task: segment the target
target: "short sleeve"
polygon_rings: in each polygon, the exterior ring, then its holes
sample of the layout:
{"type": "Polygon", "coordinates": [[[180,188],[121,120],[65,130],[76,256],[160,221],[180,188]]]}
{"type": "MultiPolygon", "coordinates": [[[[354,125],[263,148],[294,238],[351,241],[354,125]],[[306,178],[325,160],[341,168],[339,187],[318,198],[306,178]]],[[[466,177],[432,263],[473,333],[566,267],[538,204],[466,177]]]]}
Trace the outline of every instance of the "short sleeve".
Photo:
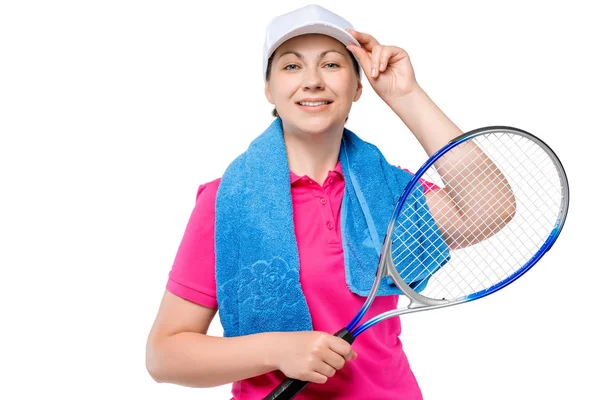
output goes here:
{"type": "MultiPolygon", "coordinates": [[[[419,181],[423,187],[424,191],[424,193],[426,193],[430,191],[435,189],[439,189],[439,186],[431,182],[425,180],[421,178],[419,181]]],[[[411,172],[411,171],[405,168],[402,168],[403,170],[412,174],[413,175],[415,174],[411,172]]],[[[401,168],[399,165],[398,168],[401,168]]]]}
{"type": "Polygon", "coordinates": [[[214,232],[215,218],[215,204],[217,191],[221,178],[212,181],[199,186],[196,196],[196,201],[174,260],[166,287],[168,291],[180,297],[209,308],[217,308],[215,272],[214,232]]]}

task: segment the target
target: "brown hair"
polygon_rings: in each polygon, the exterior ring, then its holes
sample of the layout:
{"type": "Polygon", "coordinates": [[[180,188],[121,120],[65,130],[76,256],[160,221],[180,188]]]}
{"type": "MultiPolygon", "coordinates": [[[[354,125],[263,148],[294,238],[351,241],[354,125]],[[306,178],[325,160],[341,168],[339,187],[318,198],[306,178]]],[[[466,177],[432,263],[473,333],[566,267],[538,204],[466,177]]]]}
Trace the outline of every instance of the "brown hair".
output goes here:
{"type": "MultiPolygon", "coordinates": [[[[272,65],[273,58],[275,54],[275,52],[269,57],[266,72],[266,80],[269,81],[271,73],[272,65]]],[[[350,56],[356,74],[359,79],[360,79],[359,65],[357,61],[353,55],[346,49],[347,52],[350,56]]],[[[272,116],[276,118],[280,117],[277,111],[275,107],[272,111],[272,116]]],[[[347,116],[345,122],[349,119],[348,118],[347,116]]]]}

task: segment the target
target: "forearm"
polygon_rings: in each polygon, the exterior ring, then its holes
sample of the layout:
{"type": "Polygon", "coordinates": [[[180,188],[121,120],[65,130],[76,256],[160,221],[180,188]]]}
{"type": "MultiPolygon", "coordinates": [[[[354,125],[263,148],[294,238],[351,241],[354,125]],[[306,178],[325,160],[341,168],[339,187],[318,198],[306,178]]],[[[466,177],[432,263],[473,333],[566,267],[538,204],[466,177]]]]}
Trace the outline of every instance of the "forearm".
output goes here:
{"type": "Polygon", "coordinates": [[[435,152],[445,145],[452,139],[463,133],[437,106],[419,85],[416,85],[415,89],[411,92],[401,97],[389,99],[386,99],[386,102],[410,130],[418,140],[429,156],[433,155],[435,152]]]}
{"type": "MultiPolygon", "coordinates": [[[[505,226],[515,213],[514,198],[506,178],[495,165],[473,141],[468,141],[456,147],[436,162],[435,166],[445,185],[445,192],[454,205],[452,211],[441,213],[436,222],[441,226],[451,226],[447,236],[458,243],[468,238],[469,244],[490,236],[505,226]]],[[[437,106],[421,88],[417,85],[415,90],[404,96],[386,101],[416,137],[429,156],[463,133],[437,106]]]]}
{"type": "Polygon", "coordinates": [[[149,362],[149,368],[154,379],[160,382],[167,382],[192,387],[213,387],[260,375],[276,369],[275,354],[278,333],[263,333],[231,338],[216,337],[190,332],[182,332],[163,339],[156,345],[149,362]]]}

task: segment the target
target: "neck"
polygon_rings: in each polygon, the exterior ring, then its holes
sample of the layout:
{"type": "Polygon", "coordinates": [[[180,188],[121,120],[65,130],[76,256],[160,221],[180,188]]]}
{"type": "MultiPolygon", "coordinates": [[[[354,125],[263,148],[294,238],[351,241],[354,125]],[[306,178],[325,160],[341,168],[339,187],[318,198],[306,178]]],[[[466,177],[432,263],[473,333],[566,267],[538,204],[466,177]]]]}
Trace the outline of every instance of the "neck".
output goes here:
{"type": "Polygon", "coordinates": [[[284,140],[287,152],[289,167],[296,175],[301,176],[307,175],[312,179],[322,185],[327,177],[329,171],[334,170],[338,160],[343,132],[343,127],[317,133],[313,133],[309,134],[295,131],[289,128],[283,123],[284,140]]]}

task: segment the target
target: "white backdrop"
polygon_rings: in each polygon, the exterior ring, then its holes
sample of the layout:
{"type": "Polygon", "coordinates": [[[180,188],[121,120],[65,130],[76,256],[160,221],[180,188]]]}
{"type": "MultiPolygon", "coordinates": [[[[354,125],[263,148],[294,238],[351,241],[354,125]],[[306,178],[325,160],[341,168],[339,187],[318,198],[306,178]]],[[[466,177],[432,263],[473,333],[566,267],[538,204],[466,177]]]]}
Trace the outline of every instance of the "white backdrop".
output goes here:
{"type": "MultiPolygon", "coordinates": [[[[0,2],[0,266],[1,270],[0,397],[6,399],[62,398],[69,399],[229,399],[230,386],[196,389],[154,382],[145,369],[145,344],[200,184],[221,176],[225,168],[272,121],[261,74],[263,35],[270,18],[309,3],[292,1],[229,2],[106,1],[0,2]]],[[[376,2],[320,1],[321,6],[332,9],[385,44],[400,46],[409,52],[419,84],[463,131],[489,125],[513,125],[539,136],[556,151],[565,166],[571,187],[571,207],[564,231],[549,254],[525,276],[505,290],[474,303],[403,317],[402,340],[426,400],[600,398],[597,382],[599,351],[597,298],[598,262],[593,254],[599,220],[594,166],[600,131],[597,125],[599,80],[597,19],[589,2],[380,1],[376,2]]],[[[390,161],[415,170],[427,157],[408,129],[376,95],[365,79],[365,93],[353,107],[347,127],[378,146],[390,161]]],[[[223,330],[216,318],[208,334],[221,335],[223,330]]]]}

